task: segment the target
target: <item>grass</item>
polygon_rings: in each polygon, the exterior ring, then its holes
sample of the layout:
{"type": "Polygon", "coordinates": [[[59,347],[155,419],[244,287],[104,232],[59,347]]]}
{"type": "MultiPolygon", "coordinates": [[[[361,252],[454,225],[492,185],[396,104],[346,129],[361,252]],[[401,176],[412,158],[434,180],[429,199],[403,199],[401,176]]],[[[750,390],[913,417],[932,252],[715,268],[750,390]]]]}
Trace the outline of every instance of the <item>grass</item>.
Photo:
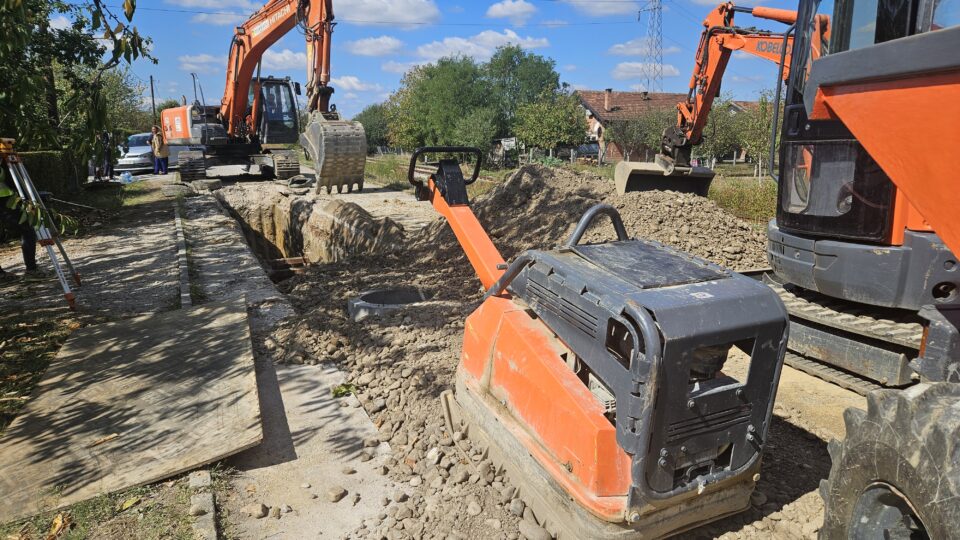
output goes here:
{"type": "Polygon", "coordinates": [[[0,525],[0,538],[23,539],[46,538],[57,518],[67,523],[58,539],[75,540],[90,538],[194,539],[188,510],[190,503],[190,488],[185,477],[173,481],[134,488],[113,494],[102,495],[61,510],[50,510],[27,519],[0,525]]]}
{"type": "Polygon", "coordinates": [[[777,184],[768,178],[749,178],[723,177],[717,176],[711,185],[708,197],[713,200],[722,208],[743,219],[759,224],[764,224],[775,216],[777,201],[777,184]]]}

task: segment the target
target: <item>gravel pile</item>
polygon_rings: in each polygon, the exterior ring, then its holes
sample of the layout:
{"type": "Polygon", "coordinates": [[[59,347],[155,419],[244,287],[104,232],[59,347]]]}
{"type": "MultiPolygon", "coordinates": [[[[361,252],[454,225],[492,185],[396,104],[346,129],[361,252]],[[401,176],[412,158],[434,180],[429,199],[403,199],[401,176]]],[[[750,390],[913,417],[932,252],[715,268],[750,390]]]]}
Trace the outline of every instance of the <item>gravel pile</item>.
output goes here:
{"type": "MultiPolygon", "coordinates": [[[[464,319],[480,304],[481,287],[452,233],[441,219],[408,237],[405,250],[375,258],[356,258],[339,263],[317,266],[280,284],[299,314],[257,347],[277,363],[317,364],[331,361],[348,374],[349,390],[356,394],[379,429],[379,440],[390,442],[393,454],[384,471],[414,494],[384,493],[382,498],[383,512],[354,533],[355,538],[549,539],[548,535],[506,480],[461,433],[447,433],[438,395],[453,386],[455,368],[460,358],[464,319]],[[390,286],[418,286],[434,294],[430,302],[383,318],[354,323],[345,314],[346,301],[364,291],[390,286]]],[[[478,216],[508,260],[527,248],[549,248],[565,239],[582,213],[596,202],[607,201],[621,209],[629,234],[660,240],[737,269],[763,265],[763,237],[707,200],[677,193],[634,193],[620,199],[597,188],[610,185],[596,178],[540,167],[527,167],[473,204],[478,216]]],[[[813,537],[819,524],[823,506],[814,492],[819,478],[825,477],[830,462],[800,468],[811,455],[824,454],[822,441],[778,419],[771,430],[771,445],[786,451],[766,459],[753,509],[684,535],[690,538],[813,537]]],[[[612,228],[604,219],[587,239],[612,238],[612,228]]]]}

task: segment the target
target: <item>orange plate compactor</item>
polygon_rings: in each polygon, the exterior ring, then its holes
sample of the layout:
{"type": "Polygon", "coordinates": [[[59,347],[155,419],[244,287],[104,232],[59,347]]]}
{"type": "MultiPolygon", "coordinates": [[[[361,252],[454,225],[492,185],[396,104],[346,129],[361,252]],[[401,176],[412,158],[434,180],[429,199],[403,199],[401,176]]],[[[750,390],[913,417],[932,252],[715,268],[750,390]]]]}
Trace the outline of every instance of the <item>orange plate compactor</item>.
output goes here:
{"type": "Polygon", "coordinates": [[[481,156],[478,149],[459,147],[419,148],[412,157],[408,176],[419,200],[428,201],[447,219],[487,292],[480,307],[466,319],[462,358],[457,370],[456,392],[443,395],[449,430],[465,432],[506,473],[543,526],[559,538],[657,538],[688,529],[746,509],[758,475],[787,338],[787,314],[776,294],[762,283],[658,243],[628,237],[617,210],[600,204],[585,212],[568,242],[553,250],[529,250],[507,266],[468,205],[466,186],[476,180],[481,156]],[[413,177],[417,157],[425,153],[476,153],[476,167],[470,180],[465,179],[457,159],[441,159],[435,172],[426,181],[413,177]],[[610,219],[618,239],[600,244],[581,244],[583,234],[601,214],[610,219]],[[733,348],[749,355],[749,368],[738,378],[722,371],[733,348]]]}

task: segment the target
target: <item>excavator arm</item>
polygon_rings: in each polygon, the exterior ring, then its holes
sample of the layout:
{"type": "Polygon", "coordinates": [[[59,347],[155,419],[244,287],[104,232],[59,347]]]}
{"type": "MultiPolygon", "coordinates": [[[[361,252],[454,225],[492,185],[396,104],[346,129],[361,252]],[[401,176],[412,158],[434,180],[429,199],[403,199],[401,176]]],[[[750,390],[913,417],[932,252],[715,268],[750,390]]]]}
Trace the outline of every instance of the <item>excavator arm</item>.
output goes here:
{"type": "MultiPolygon", "coordinates": [[[[721,82],[731,55],[734,51],[741,51],[773,62],[782,66],[782,76],[785,81],[790,73],[792,42],[789,32],[781,33],[735,26],[734,14],[738,12],[747,13],[759,18],[795,25],[798,12],[765,7],[745,8],[727,2],[719,5],[705,18],[686,98],[677,104],[677,123],[667,128],[662,135],[660,152],[656,155],[654,163],[620,162],[615,169],[615,185],[618,192],[664,189],[696,193],[706,196],[714,174],[709,168],[691,166],[692,147],[700,143],[714,101],[720,91],[721,82]]],[[[816,19],[817,45],[813,52],[814,57],[820,57],[821,38],[829,37],[829,17],[818,14],[816,19]]]]}
{"type": "MultiPolygon", "coordinates": [[[[795,24],[798,14],[794,11],[764,7],[744,8],[729,2],[717,6],[705,19],[686,100],[677,104],[677,124],[664,132],[661,151],[677,166],[689,167],[691,148],[700,142],[713,103],[720,91],[721,83],[731,54],[737,50],[778,64],[783,63],[783,80],[789,76],[791,60],[792,36],[754,28],[742,28],[734,25],[734,14],[738,12],[747,13],[759,18],[776,21],[790,25],[795,24]]],[[[825,16],[818,16],[818,30],[826,36],[829,34],[829,19],[825,16]]]]}
{"type": "Polygon", "coordinates": [[[252,93],[255,103],[247,103],[251,85],[257,84],[253,77],[266,50],[297,25],[304,31],[307,49],[307,85],[308,111],[327,111],[333,89],[328,86],[330,78],[330,39],[334,22],[332,0],[271,0],[242,25],[237,27],[231,43],[226,75],[226,83],[220,110],[220,114],[231,136],[237,137],[254,130],[258,123],[258,117],[260,93],[256,91],[252,93]]]}

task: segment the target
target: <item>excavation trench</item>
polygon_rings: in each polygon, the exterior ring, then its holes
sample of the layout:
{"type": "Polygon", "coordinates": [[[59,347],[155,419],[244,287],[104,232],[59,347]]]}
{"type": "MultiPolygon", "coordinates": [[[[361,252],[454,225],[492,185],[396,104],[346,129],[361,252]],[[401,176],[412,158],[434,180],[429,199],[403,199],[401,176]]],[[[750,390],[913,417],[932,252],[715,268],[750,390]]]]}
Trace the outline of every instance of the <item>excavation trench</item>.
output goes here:
{"type": "Polygon", "coordinates": [[[334,263],[354,255],[374,255],[396,251],[403,239],[403,227],[388,217],[376,218],[357,204],[336,199],[318,197],[274,184],[260,184],[255,186],[233,186],[217,191],[216,196],[227,211],[240,224],[249,245],[275,282],[284,280],[300,270],[304,265],[334,263]]]}

